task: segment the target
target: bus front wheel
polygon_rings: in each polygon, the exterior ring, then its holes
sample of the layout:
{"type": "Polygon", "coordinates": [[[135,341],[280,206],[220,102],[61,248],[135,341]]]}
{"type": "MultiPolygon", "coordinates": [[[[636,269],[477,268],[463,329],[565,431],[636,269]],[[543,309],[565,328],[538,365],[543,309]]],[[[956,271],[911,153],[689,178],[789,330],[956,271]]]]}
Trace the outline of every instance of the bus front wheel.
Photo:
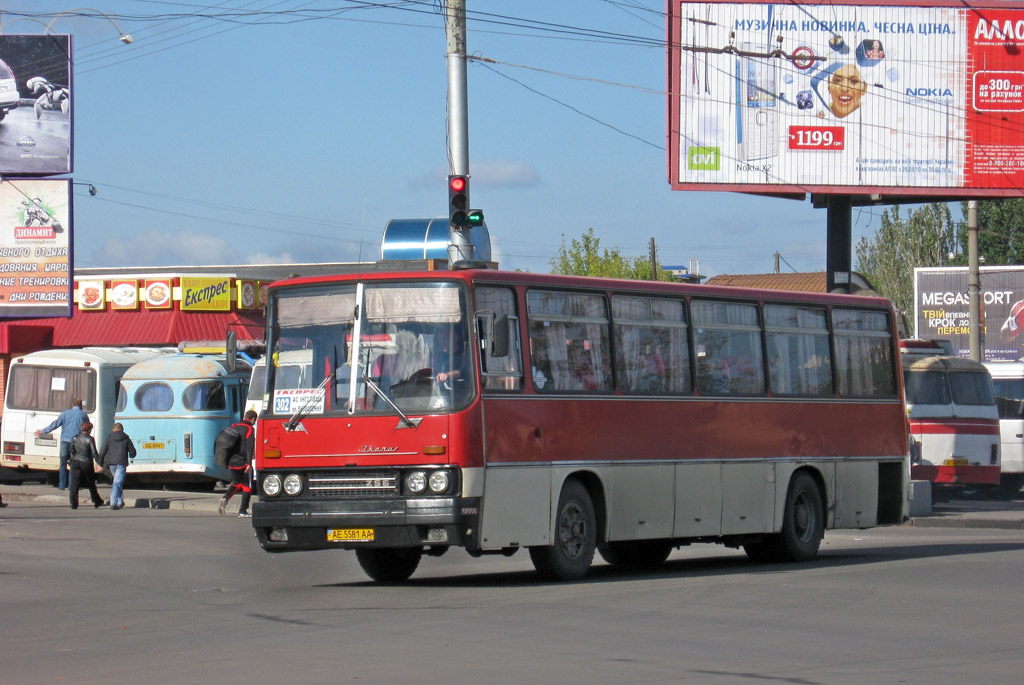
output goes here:
{"type": "Polygon", "coordinates": [[[556,514],[555,537],[552,545],[529,548],[531,559],[538,573],[545,578],[557,580],[575,580],[583,577],[590,568],[596,547],[597,534],[595,509],[589,493],[579,480],[570,479],[564,484],[560,495],[556,514]]]}
{"type": "Polygon", "coordinates": [[[407,548],[381,549],[370,548],[356,550],[356,556],[359,564],[366,574],[372,579],[379,582],[401,582],[407,580],[417,568],[421,560],[422,550],[418,548],[407,548]]]}

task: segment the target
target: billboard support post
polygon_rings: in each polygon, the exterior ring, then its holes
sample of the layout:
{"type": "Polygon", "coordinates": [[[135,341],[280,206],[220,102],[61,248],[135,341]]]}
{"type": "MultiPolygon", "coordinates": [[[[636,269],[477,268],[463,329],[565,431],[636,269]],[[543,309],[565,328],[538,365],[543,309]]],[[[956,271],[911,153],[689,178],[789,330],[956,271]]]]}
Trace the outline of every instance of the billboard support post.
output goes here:
{"type": "Polygon", "coordinates": [[[827,198],[827,235],[826,258],[827,286],[828,292],[850,292],[850,273],[852,269],[851,251],[852,247],[852,197],[848,195],[830,194],[827,198]]]}
{"type": "Polygon", "coordinates": [[[979,261],[978,234],[979,230],[977,213],[978,207],[978,200],[968,200],[968,275],[969,319],[969,340],[970,358],[975,361],[982,362],[983,355],[981,347],[981,320],[980,307],[981,293],[979,261]]]}

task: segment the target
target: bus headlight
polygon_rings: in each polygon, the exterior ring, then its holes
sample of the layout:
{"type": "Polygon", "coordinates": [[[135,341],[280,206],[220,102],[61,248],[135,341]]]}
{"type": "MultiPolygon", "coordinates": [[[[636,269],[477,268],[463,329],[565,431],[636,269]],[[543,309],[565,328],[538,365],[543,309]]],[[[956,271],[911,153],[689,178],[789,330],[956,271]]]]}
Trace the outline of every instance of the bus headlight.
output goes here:
{"type": "Polygon", "coordinates": [[[448,473],[445,471],[435,471],[430,474],[428,483],[431,491],[438,494],[445,492],[448,489],[450,481],[448,473]]]}
{"type": "Polygon", "coordinates": [[[273,497],[281,493],[281,479],[276,475],[270,475],[265,478],[263,482],[263,488],[264,494],[273,497]]]}
{"type": "Polygon", "coordinates": [[[422,471],[414,471],[407,474],[405,478],[405,484],[407,491],[416,494],[422,493],[426,487],[426,474],[422,471]]]}
{"type": "Polygon", "coordinates": [[[283,484],[284,490],[287,495],[294,496],[299,494],[302,490],[302,479],[296,474],[289,474],[284,480],[283,484]]]}

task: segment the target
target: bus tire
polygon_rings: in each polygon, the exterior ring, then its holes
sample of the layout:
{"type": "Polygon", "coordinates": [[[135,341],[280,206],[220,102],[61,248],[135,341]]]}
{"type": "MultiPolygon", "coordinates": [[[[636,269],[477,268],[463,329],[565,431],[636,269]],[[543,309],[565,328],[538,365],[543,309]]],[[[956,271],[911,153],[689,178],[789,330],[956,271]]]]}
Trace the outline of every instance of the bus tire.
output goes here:
{"type": "Polygon", "coordinates": [[[421,560],[422,550],[418,548],[402,548],[386,549],[369,548],[356,550],[356,556],[359,564],[366,574],[375,581],[382,582],[401,582],[406,580],[413,574],[421,560]]]}
{"type": "Polygon", "coordinates": [[[673,547],[670,541],[664,540],[643,540],[635,541],[605,543],[599,546],[598,550],[602,558],[611,565],[621,565],[648,568],[656,567],[665,562],[672,551],[673,547]]]}
{"type": "Polygon", "coordinates": [[[806,473],[798,473],[791,482],[786,502],[782,530],[777,539],[780,559],[786,561],[806,561],[816,556],[824,533],[824,519],[821,493],[814,479],[806,473]]]}
{"type": "Polygon", "coordinates": [[[536,570],[544,578],[555,580],[576,580],[583,577],[590,568],[596,547],[597,532],[595,510],[589,492],[578,480],[570,479],[564,483],[559,497],[555,525],[555,538],[551,546],[531,547],[529,553],[536,570]]]}
{"type": "Polygon", "coordinates": [[[777,534],[765,535],[761,540],[745,544],[744,551],[751,560],[757,562],[789,562],[806,561],[816,556],[824,533],[824,523],[821,493],[814,479],[806,473],[797,473],[791,481],[785,505],[783,524],[781,532],[777,534]]]}

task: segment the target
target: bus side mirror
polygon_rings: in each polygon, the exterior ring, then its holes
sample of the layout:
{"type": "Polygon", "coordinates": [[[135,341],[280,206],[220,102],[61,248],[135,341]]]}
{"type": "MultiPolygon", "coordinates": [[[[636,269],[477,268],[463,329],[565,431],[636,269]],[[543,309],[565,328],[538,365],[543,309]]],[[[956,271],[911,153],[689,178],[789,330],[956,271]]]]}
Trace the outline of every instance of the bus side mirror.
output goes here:
{"type": "Polygon", "coordinates": [[[225,349],[226,353],[226,368],[229,374],[234,374],[237,368],[237,337],[235,331],[228,331],[226,337],[225,349]]]}
{"type": "Polygon", "coordinates": [[[491,347],[490,352],[490,356],[494,358],[499,358],[508,356],[509,352],[510,339],[509,332],[509,317],[505,314],[501,314],[493,317],[491,321],[490,342],[491,347]]]}

